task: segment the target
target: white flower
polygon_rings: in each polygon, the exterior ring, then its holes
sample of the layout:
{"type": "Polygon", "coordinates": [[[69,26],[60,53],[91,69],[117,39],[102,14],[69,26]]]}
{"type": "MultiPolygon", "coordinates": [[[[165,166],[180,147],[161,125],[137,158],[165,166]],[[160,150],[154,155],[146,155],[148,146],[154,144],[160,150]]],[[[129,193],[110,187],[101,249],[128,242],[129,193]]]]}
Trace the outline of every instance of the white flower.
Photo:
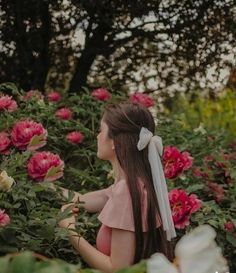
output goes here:
{"type": "Polygon", "coordinates": [[[0,190],[3,191],[9,191],[12,186],[13,182],[14,184],[14,179],[12,177],[8,176],[7,172],[6,171],[2,171],[0,174],[0,190]]]}
{"type": "Polygon", "coordinates": [[[147,272],[150,273],[178,273],[178,271],[175,266],[171,263],[169,261],[163,254],[159,253],[156,253],[152,255],[152,256],[147,262],[147,272]]]}
{"type": "Polygon", "coordinates": [[[223,257],[220,248],[216,244],[214,240],[216,236],[214,229],[208,225],[203,225],[198,227],[188,234],[181,238],[177,245],[176,244],[175,254],[179,262],[179,266],[181,273],[213,273],[217,272],[219,273],[223,273],[228,271],[227,262],[223,257]]]}
{"type": "Polygon", "coordinates": [[[178,268],[172,264],[161,254],[155,254],[148,260],[147,265],[147,273],[155,273],[159,272],[164,273],[229,273],[229,269],[226,261],[222,255],[221,250],[217,245],[215,241],[216,234],[213,228],[208,225],[202,225],[195,229],[190,233],[182,237],[177,244],[175,250],[176,259],[178,264],[178,268]]]}

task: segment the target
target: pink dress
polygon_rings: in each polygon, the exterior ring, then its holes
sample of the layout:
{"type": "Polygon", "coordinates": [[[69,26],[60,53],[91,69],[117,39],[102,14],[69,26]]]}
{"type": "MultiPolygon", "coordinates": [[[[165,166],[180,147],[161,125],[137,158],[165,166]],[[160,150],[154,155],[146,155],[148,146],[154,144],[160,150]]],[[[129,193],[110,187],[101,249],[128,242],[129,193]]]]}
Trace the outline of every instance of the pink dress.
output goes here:
{"type": "MultiPolygon", "coordinates": [[[[102,224],[99,231],[97,235],[96,244],[98,250],[106,255],[110,256],[111,248],[111,244],[112,228],[115,228],[135,232],[133,215],[132,208],[132,202],[128,187],[128,186],[125,180],[120,180],[108,188],[107,187],[108,200],[100,213],[98,217],[99,220],[102,224]]],[[[147,193],[143,182],[139,181],[141,193],[142,227],[144,232],[148,231],[147,218],[147,193]]],[[[162,224],[159,216],[157,213],[156,218],[156,227],[158,227],[162,224]]]]}

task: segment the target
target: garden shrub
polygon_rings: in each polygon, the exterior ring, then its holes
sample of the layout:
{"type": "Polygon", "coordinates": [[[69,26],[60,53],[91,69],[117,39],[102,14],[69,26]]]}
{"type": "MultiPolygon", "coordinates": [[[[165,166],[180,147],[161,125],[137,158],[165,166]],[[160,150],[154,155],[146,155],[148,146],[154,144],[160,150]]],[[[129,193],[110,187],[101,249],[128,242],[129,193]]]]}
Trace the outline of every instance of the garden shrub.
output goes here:
{"type": "MultiPolygon", "coordinates": [[[[107,187],[112,183],[112,176],[110,164],[98,159],[96,155],[96,136],[102,111],[107,102],[125,99],[125,95],[117,93],[111,96],[101,91],[93,93],[85,88],[81,94],[64,94],[47,96],[37,92],[26,93],[12,84],[8,83],[0,85],[0,135],[0,175],[0,255],[26,250],[30,250],[48,257],[62,259],[70,263],[75,263],[82,267],[87,266],[75,252],[68,241],[66,230],[58,227],[58,221],[67,215],[68,211],[61,213],[60,208],[63,203],[67,202],[73,198],[73,192],[70,193],[68,200],[62,197],[60,190],[54,191],[50,186],[49,180],[56,184],[82,193],[107,187]],[[41,134],[37,135],[25,146],[25,142],[20,139],[14,139],[13,129],[19,121],[31,120],[43,126],[47,133],[42,129],[37,129],[41,134]],[[50,158],[53,167],[41,165],[40,174],[35,174],[37,161],[31,162],[33,157],[50,158]],[[1,96],[13,96],[3,101],[1,110],[1,96]],[[13,99],[18,107],[14,104],[13,99]]],[[[187,232],[200,224],[208,223],[217,230],[217,240],[230,264],[231,268],[235,269],[233,262],[236,258],[236,236],[235,232],[236,222],[236,173],[235,169],[236,157],[236,145],[228,139],[227,131],[217,130],[217,124],[213,129],[207,124],[200,128],[196,129],[194,124],[200,125],[189,117],[188,125],[176,113],[162,114],[158,113],[157,117],[158,121],[157,134],[162,137],[165,148],[163,160],[169,190],[173,216],[177,229],[177,240],[187,232]]],[[[90,215],[81,209],[77,219],[77,232],[94,244],[99,223],[95,215],[90,215]]],[[[139,99],[139,103],[147,102],[146,97],[141,99],[135,93],[135,99],[139,99]]]]}

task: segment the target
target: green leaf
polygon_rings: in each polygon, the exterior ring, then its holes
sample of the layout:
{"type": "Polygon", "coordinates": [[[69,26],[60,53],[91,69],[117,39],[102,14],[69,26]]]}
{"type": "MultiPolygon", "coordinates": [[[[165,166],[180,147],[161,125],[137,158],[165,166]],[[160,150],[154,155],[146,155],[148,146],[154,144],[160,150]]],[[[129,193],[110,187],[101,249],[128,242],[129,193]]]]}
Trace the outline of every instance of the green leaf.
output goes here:
{"type": "Polygon", "coordinates": [[[12,259],[12,261],[9,267],[9,273],[30,273],[34,272],[34,268],[35,258],[33,257],[31,252],[25,252],[21,254],[20,254],[12,259]]]}
{"type": "Polygon", "coordinates": [[[235,247],[236,247],[236,238],[235,234],[227,233],[226,236],[227,241],[232,245],[235,247]]]}
{"type": "Polygon", "coordinates": [[[40,134],[42,135],[34,135],[31,140],[27,147],[27,148],[31,149],[33,146],[42,145],[46,144],[45,138],[45,134],[40,134]]]}
{"type": "Polygon", "coordinates": [[[45,180],[48,181],[48,178],[53,177],[51,176],[59,175],[61,172],[62,174],[61,167],[59,166],[55,167],[51,167],[48,171],[46,175],[45,180]]]}
{"type": "Polygon", "coordinates": [[[194,184],[196,185],[191,185],[186,188],[186,191],[189,193],[195,193],[195,192],[204,188],[204,185],[202,184],[194,184]]]}
{"type": "Polygon", "coordinates": [[[40,192],[45,190],[45,186],[44,188],[43,184],[35,183],[34,185],[33,183],[32,190],[34,190],[36,192],[40,192]]]}
{"type": "Polygon", "coordinates": [[[46,238],[49,241],[53,240],[54,236],[54,226],[48,225],[44,225],[43,227],[42,225],[40,232],[39,230],[39,235],[43,236],[42,237],[42,238],[46,238]]]}
{"type": "Polygon", "coordinates": [[[0,259],[0,272],[3,273],[9,273],[9,269],[8,271],[9,267],[10,259],[10,255],[6,255],[8,256],[2,257],[0,259]]]}

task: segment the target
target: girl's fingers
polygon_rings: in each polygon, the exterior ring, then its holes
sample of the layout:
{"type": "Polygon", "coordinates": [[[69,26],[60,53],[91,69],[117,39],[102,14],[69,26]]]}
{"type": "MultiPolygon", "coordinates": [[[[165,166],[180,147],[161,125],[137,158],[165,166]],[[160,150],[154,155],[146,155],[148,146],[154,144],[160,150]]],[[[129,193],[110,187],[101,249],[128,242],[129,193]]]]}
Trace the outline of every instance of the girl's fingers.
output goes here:
{"type": "Polygon", "coordinates": [[[76,207],[74,207],[73,209],[72,207],[72,212],[73,214],[77,214],[79,211],[80,210],[76,207]]]}

